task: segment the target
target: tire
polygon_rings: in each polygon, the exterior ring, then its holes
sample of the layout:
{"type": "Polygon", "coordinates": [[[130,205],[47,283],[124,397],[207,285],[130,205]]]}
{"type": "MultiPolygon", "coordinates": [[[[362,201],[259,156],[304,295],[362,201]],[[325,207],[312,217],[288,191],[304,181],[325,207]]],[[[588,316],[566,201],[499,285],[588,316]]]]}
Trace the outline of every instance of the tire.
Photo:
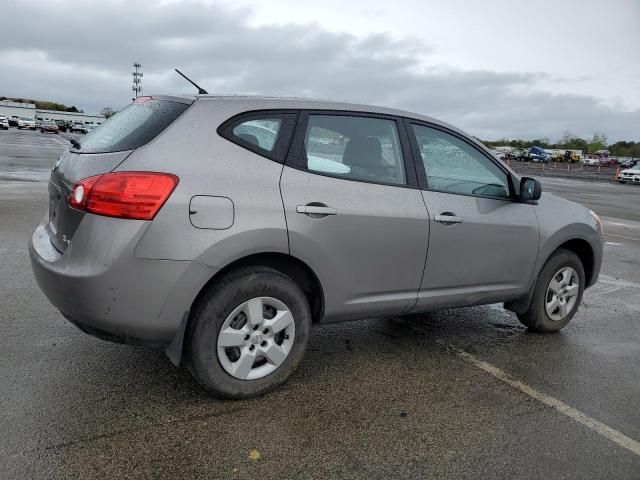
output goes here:
{"type": "Polygon", "coordinates": [[[571,320],[575,314],[581,302],[585,284],[585,275],[582,263],[576,254],[569,250],[559,249],[548,260],[539,274],[529,308],[524,314],[518,314],[519,321],[532,331],[542,333],[556,332],[565,327],[571,320]],[[549,310],[553,310],[553,300],[559,297],[551,291],[551,280],[564,280],[557,283],[562,285],[567,275],[559,276],[562,271],[568,273],[572,278],[567,286],[571,292],[561,293],[555,311],[549,314],[549,310]],[[566,314],[562,313],[562,299],[564,299],[566,314]],[[577,291],[572,288],[577,285],[577,291]],[[551,308],[546,308],[548,303],[551,308]],[[575,296],[570,294],[575,292],[575,296]],[[575,273],[575,277],[571,272],[575,273]]]}
{"type": "Polygon", "coordinates": [[[187,366],[198,383],[210,393],[225,398],[238,399],[254,397],[264,394],[283,384],[298,366],[305,352],[311,325],[311,314],[306,296],[291,278],[275,270],[265,267],[243,267],[227,274],[216,282],[196,303],[191,313],[185,341],[187,366]],[[227,347],[219,345],[222,330],[233,334],[231,343],[240,345],[227,347]],[[269,328],[274,317],[290,321],[285,329],[279,325],[269,328]],[[255,330],[252,318],[261,320],[260,328],[255,330]],[[267,351],[271,351],[273,356],[268,360],[267,351]],[[277,317],[273,315],[277,308],[277,317]]]}

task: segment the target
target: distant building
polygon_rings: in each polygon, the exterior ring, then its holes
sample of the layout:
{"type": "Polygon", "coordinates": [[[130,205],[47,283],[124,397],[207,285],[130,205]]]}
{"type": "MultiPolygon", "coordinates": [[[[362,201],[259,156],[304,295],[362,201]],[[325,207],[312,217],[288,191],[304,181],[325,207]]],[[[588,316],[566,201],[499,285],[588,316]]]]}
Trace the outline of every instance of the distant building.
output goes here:
{"type": "Polygon", "coordinates": [[[68,122],[81,121],[87,124],[101,124],[105,119],[102,115],[94,115],[82,113],[58,111],[54,110],[44,110],[36,109],[35,104],[29,103],[22,103],[5,100],[0,102],[0,114],[10,119],[15,119],[22,117],[39,120],[63,120],[68,122]]]}
{"type": "Polygon", "coordinates": [[[36,112],[35,104],[27,103],[22,103],[5,100],[0,101],[0,114],[8,118],[9,119],[22,117],[26,117],[31,119],[35,118],[36,112]]]}

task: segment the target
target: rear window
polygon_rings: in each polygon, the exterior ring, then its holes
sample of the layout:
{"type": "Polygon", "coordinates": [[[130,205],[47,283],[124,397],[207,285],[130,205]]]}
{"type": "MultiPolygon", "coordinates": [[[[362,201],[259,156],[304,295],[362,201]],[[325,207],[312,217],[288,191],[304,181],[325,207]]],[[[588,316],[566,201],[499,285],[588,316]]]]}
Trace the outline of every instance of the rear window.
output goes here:
{"type": "Polygon", "coordinates": [[[106,153],[136,149],[148,143],[180,116],[190,106],[183,103],[154,99],[136,101],[111,117],[85,136],[78,139],[80,143],[80,149],[71,149],[85,153],[106,153]]]}

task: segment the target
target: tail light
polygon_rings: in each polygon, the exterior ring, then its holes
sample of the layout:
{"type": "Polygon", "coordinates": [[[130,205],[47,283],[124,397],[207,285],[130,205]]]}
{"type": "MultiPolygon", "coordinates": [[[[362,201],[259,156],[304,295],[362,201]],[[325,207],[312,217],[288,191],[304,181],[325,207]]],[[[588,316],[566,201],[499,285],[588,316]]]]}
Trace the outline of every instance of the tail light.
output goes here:
{"type": "Polygon", "coordinates": [[[174,190],[179,181],[178,177],[172,174],[155,172],[114,172],[87,178],[80,181],[74,185],[69,197],[69,207],[98,215],[121,218],[144,220],[152,220],[174,190]]]}

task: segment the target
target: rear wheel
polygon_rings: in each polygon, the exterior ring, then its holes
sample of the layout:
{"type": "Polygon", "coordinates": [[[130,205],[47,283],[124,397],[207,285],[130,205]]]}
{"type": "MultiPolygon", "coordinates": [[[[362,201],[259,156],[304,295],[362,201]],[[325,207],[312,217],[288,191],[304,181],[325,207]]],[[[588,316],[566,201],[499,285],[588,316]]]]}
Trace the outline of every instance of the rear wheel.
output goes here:
{"type": "Polygon", "coordinates": [[[189,369],[197,381],[210,393],[227,398],[248,398],[263,394],[283,384],[300,362],[304,354],[310,331],[311,316],[306,296],[291,278],[275,270],[264,267],[248,267],[233,271],[217,281],[198,303],[191,316],[187,340],[189,369]]]}
{"type": "Polygon", "coordinates": [[[574,316],[581,302],[585,284],[585,277],[583,265],[576,254],[568,250],[560,249],[549,259],[541,271],[538,278],[529,308],[524,314],[518,314],[519,320],[531,330],[543,333],[555,332],[566,326],[574,316]]]}

